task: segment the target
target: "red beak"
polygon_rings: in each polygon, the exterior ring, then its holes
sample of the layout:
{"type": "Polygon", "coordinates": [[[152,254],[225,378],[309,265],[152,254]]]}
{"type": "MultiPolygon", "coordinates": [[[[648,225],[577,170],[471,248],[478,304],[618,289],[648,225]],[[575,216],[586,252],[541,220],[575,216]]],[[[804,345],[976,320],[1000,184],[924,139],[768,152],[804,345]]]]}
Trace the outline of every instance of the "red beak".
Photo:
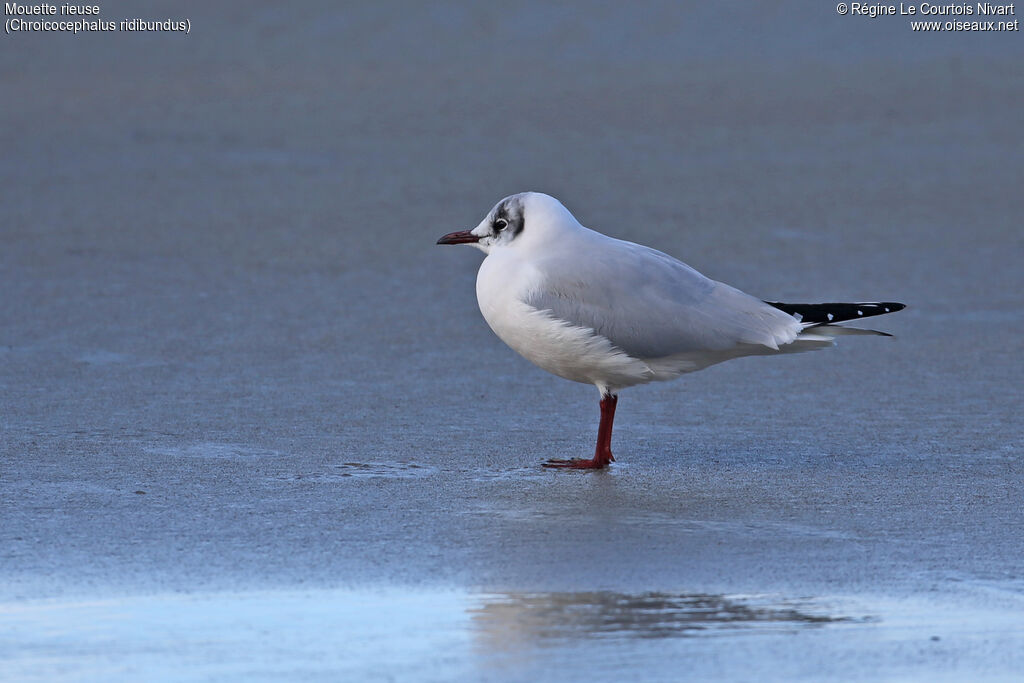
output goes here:
{"type": "Polygon", "coordinates": [[[437,242],[438,245],[446,245],[459,244],[474,243],[478,242],[480,238],[477,236],[472,234],[470,230],[463,230],[465,231],[460,231],[449,233],[441,237],[437,242]]]}

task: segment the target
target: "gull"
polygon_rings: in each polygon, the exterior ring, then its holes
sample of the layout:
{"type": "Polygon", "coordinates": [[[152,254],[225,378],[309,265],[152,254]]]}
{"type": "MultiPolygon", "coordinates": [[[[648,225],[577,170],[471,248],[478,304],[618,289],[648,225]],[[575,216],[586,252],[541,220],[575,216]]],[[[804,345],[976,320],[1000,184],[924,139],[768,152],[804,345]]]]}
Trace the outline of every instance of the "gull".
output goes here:
{"type": "Polygon", "coordinates": [[[477,274],[476,291],[480,311],[493,332],[512,349],[541,368],[566,379],[595,385],[600,393],[600,420],[594,457],[548,460],[543,466],[591,470],[606,468],[614,459],[611,450],[612,428],[619,391],[635,385],[672,379],[733,358],[807,351],[830,346],[838,334],[887,334],[840,326],[835,323],[898,311],[904,304],[892,302],[797,304],[764,301],[706,276],[667,254],[645,246],[617,239],[584,227],[556,198],[530,191],[501,199],[475,228],[446,234],[436,242],[443,245],[471,244],[486,254],[477,274]]]}

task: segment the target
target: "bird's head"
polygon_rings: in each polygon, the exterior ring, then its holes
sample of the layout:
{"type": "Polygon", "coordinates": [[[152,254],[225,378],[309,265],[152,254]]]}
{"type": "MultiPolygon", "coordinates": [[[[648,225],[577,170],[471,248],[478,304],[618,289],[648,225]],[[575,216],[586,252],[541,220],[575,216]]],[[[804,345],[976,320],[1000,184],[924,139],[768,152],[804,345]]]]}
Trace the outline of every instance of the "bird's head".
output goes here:
{"type": "Polygon", "coordinates": [[[559,232],[579,225],[570,212],[555,198],[539,192],[526,192],[509,196],[499,201],[474,229],[445,234],[436,244],[470,244],[489,254],[493,249],[506,248],[525,248],[555,238],[559,232]]]}

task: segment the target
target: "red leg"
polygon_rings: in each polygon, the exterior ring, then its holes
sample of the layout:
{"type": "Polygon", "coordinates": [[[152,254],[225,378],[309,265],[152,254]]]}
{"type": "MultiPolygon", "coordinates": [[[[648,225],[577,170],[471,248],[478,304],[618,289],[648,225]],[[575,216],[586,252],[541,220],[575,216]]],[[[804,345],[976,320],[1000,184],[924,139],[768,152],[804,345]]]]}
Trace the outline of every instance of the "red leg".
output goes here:
{"type": "Polygon", "coordinates": [[[606,394],[601,396],[600,405],[601,415],[595,452],[593,459],[552,459],[542,464],[546,467],[555,468],[590,469],[600,469],[605,467],[614,460],[610,447],[614,417],[617,401],[617,395],[606,394]]]}

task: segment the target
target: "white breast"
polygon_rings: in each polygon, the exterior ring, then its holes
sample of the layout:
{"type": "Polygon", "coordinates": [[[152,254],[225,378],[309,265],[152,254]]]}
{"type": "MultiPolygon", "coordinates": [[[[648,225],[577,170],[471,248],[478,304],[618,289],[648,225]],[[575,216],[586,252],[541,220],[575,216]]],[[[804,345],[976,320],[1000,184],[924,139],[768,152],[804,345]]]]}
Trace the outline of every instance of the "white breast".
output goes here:
{"type": "Polygon", "coordinates": [[[566,379],[598,385],[599,389],[612,391],[655,379],[655,374],[645,362],[628,356],[590,328],[575,326],[525,303],[533,289],[540,285],[540,273],[510,250],[494,250],[482,263],[477,277],[476,290],[481,313],[495,334],[511,348],[539,367],[566,379]]]}

